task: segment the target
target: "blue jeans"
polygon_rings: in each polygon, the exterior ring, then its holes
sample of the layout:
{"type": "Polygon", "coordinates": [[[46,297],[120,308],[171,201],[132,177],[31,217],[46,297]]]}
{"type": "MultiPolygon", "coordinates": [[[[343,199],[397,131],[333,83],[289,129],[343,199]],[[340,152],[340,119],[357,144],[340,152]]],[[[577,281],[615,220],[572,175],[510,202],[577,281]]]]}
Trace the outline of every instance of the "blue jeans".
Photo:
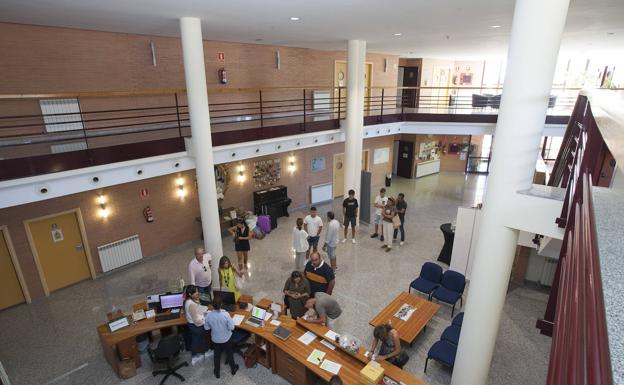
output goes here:
{"type": "Polygon", "coordinates": [[[206,349],[206,340],[205,331],[203,327],[196,326],[195,324],[188,324],[189,329],[191,336],[191,351],[193,355],[205,353],[206,349]]]}
{"type": "Polygon", "coordinates": [[[400,230],[401,234],[401,240],[402,242],[405,241],[404,221],[404,215],[403,217],[399,216],[400,222],[401,223],[399,227],[400,228],[395,228],[394,231],[393,238],[396,239],[398,234],[398,230],[400,230]]]}
{"type": "Polygon", "coordinates": [[[336,246],[333,247],[328,245],[327,248],[327,253],[328,257],[333,259],[336,258],[336,246]]]}

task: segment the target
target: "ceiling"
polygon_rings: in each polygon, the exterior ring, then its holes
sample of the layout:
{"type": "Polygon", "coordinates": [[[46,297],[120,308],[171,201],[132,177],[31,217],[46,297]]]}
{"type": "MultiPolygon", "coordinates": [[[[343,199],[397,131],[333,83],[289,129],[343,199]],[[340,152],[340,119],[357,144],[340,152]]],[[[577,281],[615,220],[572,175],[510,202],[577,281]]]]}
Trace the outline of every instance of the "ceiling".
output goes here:
{"type": "MultiPolygon", "coordinates": [[[[368,42],[368,51],[412,57],[459,59],[479,59],[506,54],[514,4],[513,0],[305,0],[226,0],[222,3],[206,0],[1,0],[0,4],[0,21],[165,36],[179,36],[179,17],[194,16],[202,19],[204,38],[210,40],[257,43],[336,50],[345,48],[347,39],[362,39],[368,42]],[[293,16],[301,17],[300,21],[290,21],[293,16]],[[499,24],[501,28],[490,28],[499,24]]],[[[561,51],[572,54],[611,54],[624,51],[624,0],[571,0],[561,51]]]]}

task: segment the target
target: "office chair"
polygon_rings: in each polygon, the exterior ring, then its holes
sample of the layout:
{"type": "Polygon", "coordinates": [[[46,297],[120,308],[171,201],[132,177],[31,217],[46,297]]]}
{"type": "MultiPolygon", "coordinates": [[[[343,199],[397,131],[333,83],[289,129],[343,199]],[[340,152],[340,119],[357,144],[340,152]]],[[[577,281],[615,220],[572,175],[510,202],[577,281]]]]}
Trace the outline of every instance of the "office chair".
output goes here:
{"type": "Polygon", "coordinates": [[[448,270],[442,275],[441,286],[434,290],[431,297],[443,302],[452,305],[452,309],[451,318],[454,314],[454,309],[457,301],[460,300],[460,306],[463,306],[463,301],[462,296],[465,286],[465,277],[463,274],[450,270],[448,270]]]}
{"type": "Polygon", "coordinates": [[[430,262],[423,263],[419,277],[412,281],[408,289],[410,293],[412,288],[424,294],[427,294],[429,301],[431,298],[431,294],[434,290],[440,286],[440,282],[442,277],[442,267],[434,263],[430,262]]]}
{"type": "Polygon", "coordinates": [[[173,376],[183,381],[186,379],[176,371],[184,366],[188,366],[188,362],[185,361],[176,365],[178,356],[181,350],[182,342],[179,335],[169,335],[161,338],[156,349],[148,349],[149,356],[153,363],[166,363],[166,369],[154,370],[152,373],[154,377],[158,375],[165,374],[164,378],[161,380],[160,385],[163,385],[169,376],[173,376]]]}
{"type": "Polygon", "coordinates": [[[233,348],[233,352],[240,355],[244,360],[244,351],[242,351],[252,345],[246,341],[252,336],[249,332],[239,329],[234,329],[231,339],[233,348]]]}
{"type": "Polygon", "coordinates": [[[424,369],[425,374],[426,373],[428,362],[431,358],[453,369],[457,351],[457,346],[443,340],[435,342],[429,350],[424,369]]]}

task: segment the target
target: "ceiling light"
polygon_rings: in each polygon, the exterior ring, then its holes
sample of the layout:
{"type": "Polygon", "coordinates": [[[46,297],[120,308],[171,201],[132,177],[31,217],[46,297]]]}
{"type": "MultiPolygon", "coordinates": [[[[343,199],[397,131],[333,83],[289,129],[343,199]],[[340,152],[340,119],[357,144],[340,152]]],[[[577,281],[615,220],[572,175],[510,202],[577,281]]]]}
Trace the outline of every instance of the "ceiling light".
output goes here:
{"type": "Polygon", "coordinates": [[[393,36],[397,36],[397,37],[402,35],[402,33],[394,33],[393,36]]]}
{"type": "Polygon", "coordinates": [[[502,26],[500,25],[491,25],[490,28],[495,28],[493,29],[499,28],[502,26]]]}
{"type": "Polygon", "coordinates": [[[607,35],[611,36],[615,35],[615,32],[608,32],[607,35]]]}
{"type": "Polygon", "coordinates": [[[299,21],[300,19],[300,17],[290,17],[290,20],[293,21],[299,21]]]}

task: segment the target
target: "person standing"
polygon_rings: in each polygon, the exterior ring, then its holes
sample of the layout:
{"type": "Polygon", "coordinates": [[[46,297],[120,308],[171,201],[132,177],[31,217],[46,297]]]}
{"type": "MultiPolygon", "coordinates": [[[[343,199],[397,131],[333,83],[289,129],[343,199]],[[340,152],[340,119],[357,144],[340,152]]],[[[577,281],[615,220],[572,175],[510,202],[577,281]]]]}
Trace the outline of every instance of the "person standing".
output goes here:
{"type": "Polygon", "coordinates": [[[310,214],[305,217],[304,222],[304,229],[308,234],[308,239],[309,247],[306,253],[306,259],[308,259],[311,251],[316,253],[318,250],[318,245],[323,225],[322,219],[317,215],[317,211],[316,207],[312,206],[310,210],[310,214]]]}
{"type": "Polygon", "coordinates": [[[235,247],[235,251],[237,252],[238,262],[238,269],[241,273],[248,270],[248,254],[250,249],[250,245],[249,241],[251,238],[250,230],[244,219],[240,218],[237,222],[236,226],[232,227],[228,230],[234,239],[235,247]]]}
{"type": "Polygon", "coordinates": [[[331,267],[333,271],[337,271],[336,250],[339,240],[340,225],[339,221],[335,219],[335,215],[331,210],[327,214],[328,222],[326,235],[325,242],[323,246],[323,250],[326,251],[330,260],[331,267]]]}
{"type": "Polygon", "coordinates": [[[197,286],[191,284],[186,286],[185,291],[185,298],[184,307],[187,326],[190,333],[192,360],[191,358],[191,364],[194,365],[203,360],[207,356],[206,351],[206,342],[205,333],[203,327],[205,314],[200,311],[200,294],[197,286]]]}
{"type": "Polygon", "coordinates": [[[310,256],[310,261],[306,264],[304,272],[305,276],[309,282],[310,286],[310,296],[314,297],[316,293],[323,292],[331,295],[335,284],[335,275],[333,271],[323,260],[318,252],[313,252],[310,256]]]}
{"type": "Polygon", "coordinates": [[[396,206],[396,211],[398,216],[400,220],[400,224],[399,228],[395,228],[393,235],[393,241],[397,239],[398,232],[400,229],[401,236],[400,245],[404,245],[405,237],[404,225],[405,217],[405,213],[407,208],[407,204],[404,198],[404,193],[399,193],[397,197],[396,206]]]}
{"type": "Polygon", "coordinates": [[[310,296],[310,287],[309,282],[305,279],[300,271],[295,270],[287,280],[283,290],[285,296],[286,304],[290,312],[293,319],[297,319],[305,314],[305,303],[310,296]]]}
{"type": "Polygon", "coordinates": [[[311,298],[306,301],[305,307],[308,309],[314,309],[317,314],[317,318],[304,318],[305,321],[312,323],[316,323],[326,325],[329,329],[334,330],[335,320],[341,315],[342,311],[337,301],[329,295],[325,293],[320,292],[316,294],[315,298],[311,298]]]}
{"type": "Polygon", "coordinates": [[[205,317],[204,330],[211,330],[211,339],[213,343],[214,351],[214,373],[216,378],[220,378],[220,371],[221,355],[224,351],[226,355],[226,361],[229,365],[231,370],[231,374],[235,375],[239,368],[234,362],[232,341],[231,340],[232,333],[235,328],[234,322],[228,312],[222,309],[222,303],[220,298],[215,298],[212,304],[213,310],[207,313],[205,317]]]}
{"type": "Polygon", "coordinates": [[[293,244],[293,248],[295,251],[295,269],[299,271],[303,271],[305,267],[306,254],[309,248],[308,238],[308,234],[303,228],[304,223],[302,218],[297,218],[296,225],[293,229],[292,240],[293,244]]]}
{"type": "Polygon", "coordinates": [[[212,277],[211,266],[212,256],[208,253],[206,253],[203,247],[197,247],[194,252],[195,256],[190,262],[188,267],[189,279],[189,284],[196,286],[199,292],[199,296],[201,304],[208,304],[211,300],[211,289],[212,277]]]}
{"type": "MultiPolygon", "coordinates": [[[[375,232],[371,236],[372,239],[378,236],[379,227],[382,223],[382,213],[387,203],[388,198],[385,196],[386,190],[385,188],[381,188],[378,197],[377,195],[374,202],[375,212],[374,222],[375,226],[375,232]]],[[[383,243],[384,239],[383,230],[380,239],[383,243]]]]}
{"type": "Polygon", "coordinates": [[[239,301],[240,293],[236,287],[235,280],[235,275],[241,277],[244,275],[234,267],[227,256],[222,256],[219,262],[219,271],[218,269],[221,290],[225,289],[226,291],[233,292],[235,296],[235,301],[239,301]]]}
{"type": "Polygon", "coordinates": [[[382,213],[383,218],[382,221],[382,226],[383,234],[382,239],[385,239],[383,247],[387,253],[392,250],[392,238],[394,227],[393,219],[396,214],[395,202],[393,198],[388,198],[387,203],[382,213]]]}
{"type": "Polygon", "coordinates": [[[344,235],[342,242],[344,244],[347,240],[347,236],[349,224],[351,225],[352,241],[353,244],[356,244],[355,235],[357,220],[357,212],[359,207],[357,199],[355,197],[355,191],[352,189],[348,191],[348,197],[343,201],[344,235]]]}

